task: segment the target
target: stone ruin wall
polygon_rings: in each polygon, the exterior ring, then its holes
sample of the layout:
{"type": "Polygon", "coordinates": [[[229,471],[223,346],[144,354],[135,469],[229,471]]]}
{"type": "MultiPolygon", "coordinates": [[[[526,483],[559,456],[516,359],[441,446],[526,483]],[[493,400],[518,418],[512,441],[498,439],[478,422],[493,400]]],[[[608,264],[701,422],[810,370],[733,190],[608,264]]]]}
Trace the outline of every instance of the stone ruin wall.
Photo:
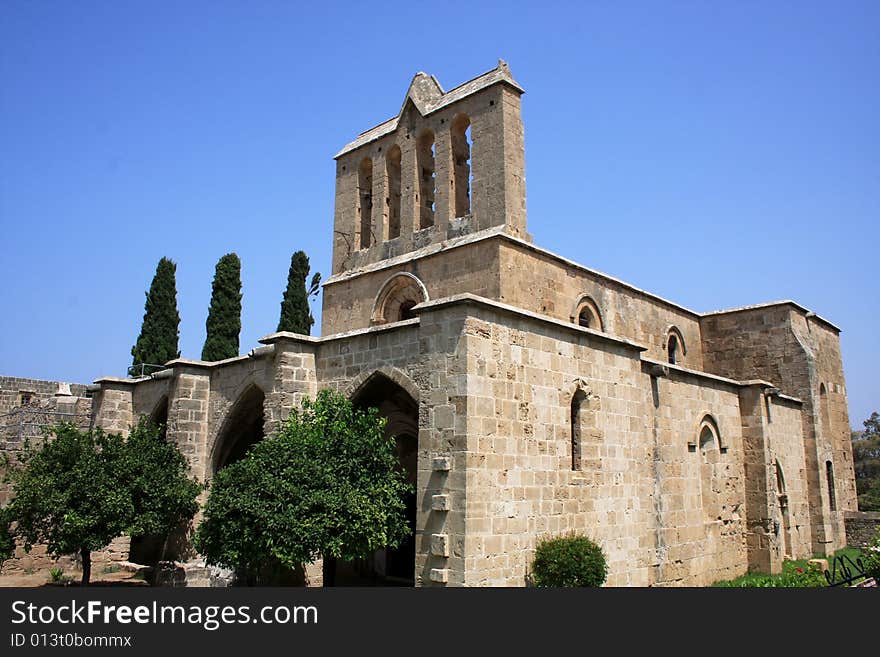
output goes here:
{"type": "MultiPolygon", "coordinates": [[[[70,421],[82,429],[87,429],[91,425],[93,400],[88,385],[17,377],[0,377],[0,413],[3,417],[0,433],[0,452],[9,456],[15,463],[26,441],[42,440],[42,426],[50,426],[62,421],[70,421]],[[70,395],[57,395],[60,384],[69,387],[70,395]],[[29,393],[33,396],[28,404],[22,405],[22,393],[29,393]]],[[[78,567],[79,561],[77,557],[65,556],[56,560],[46,553],[45,545],[36,545],[29,553],[19,546],[12,558],[2,563],[2,574],[28,574],[58,567],[68,571],[78,567]]],[[[115,541],[103,549],[92,553],[95,572],[128,558],[127,542],[115,541]]],[[[11,485],[0,482],[0,507],[8,503],[12,496],[11,485]]],[[[0,470],[0,477],[6,474],[0,470]]]]}

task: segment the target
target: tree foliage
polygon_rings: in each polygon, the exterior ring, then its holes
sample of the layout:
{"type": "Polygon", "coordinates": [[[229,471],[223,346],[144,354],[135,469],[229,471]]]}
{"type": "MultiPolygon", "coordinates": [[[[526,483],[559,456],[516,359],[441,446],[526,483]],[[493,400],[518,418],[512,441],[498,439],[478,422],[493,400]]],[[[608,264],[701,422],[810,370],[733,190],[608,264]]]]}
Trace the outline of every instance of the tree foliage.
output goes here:
{"type": "Polygon", "coordinates": [[[203,361],[215,361],[236,357],[239,351],[239,336],[241,329],[241,265],[239,257],[234,253],[229,253],[220,258],[216,266],[212,289],[212,296],[206,324],[206,337],[201,356],[203,361]]]}
{"type": "Polygon", "coordinates": [[[159,262],[149,290],[146,294],[145,313],[143,318],[141,331],[131,352],[133,357],[132,370],[139,370],[139,366],[143,364],[161,365],[180,356],[178,346],[180,318],[177,307],[177,298],[175,278],[176,266],[170,259],[163,257],[159,262]]]}
{"type": "Polygon", "coordinates": [[[309,335],[314,321],[308,302],[309,297],[317,293],[321,278],[320,273],[315,273],[307,287],[306,282],[310,269],[308,256],[302,251],[297,251],[292,256],[289,270],[287,286],[281,304],[281,313],[277,330],[309,335]]]}
{"type": "Polygon", "coordinates": [[[360,410],[342,395],[324,389],[314,401],[304,400],[302,411],[294,410],[277,435],[266,438],[252,447],[245,458],[219,471],[213,480],[202,523],[196,533],[195,546],[208,562],[233,568],[251,582],[263,563],[276,561],[291,569],[322,556],[347,560],[370,557],[380,547],[396,547],[408,533],[404,495],[410,488],[397,458],[395,438],[385,436],[385,422],[376,409],[360,410]]]}
{"type": "Polygon", "coordinates": [[[541,541],[536,548],[531,577],[535,587],[597,587],[603,584],[607,576],[606,558],[600,546],[584,535],[574,534],[541,541]]]}
{"type": "Polygon", "coordinates": [[[853,434],[852,438],[853,458],[858,498],[859,509],[863,511],[880,511],[880,415],[874,411],[869,418],[863,422],[864,430],[853,434]]]}
{"type": "Polygon", "coordinates": [[[27,550],[37,543],[46,545],[48,553],[54,557],[78,553],[83,561],[83,585],[90,579],[90,552],[102,548],[124,532],[133,535],[166,533],[194,514],[198,507],[195,500],[201,486],[186,476],[186,460],[176,447],[161,437],[160,428],[143,419],[132,430],[127,440],[119,434],[104,433],[101,429],[82,431],[70,423],[53,427],[38,445],[27,445],[18,465],[10,470],[8,476],[13,485],[13,499],[3,511],[10,537],[19,539],[27,550]]]}

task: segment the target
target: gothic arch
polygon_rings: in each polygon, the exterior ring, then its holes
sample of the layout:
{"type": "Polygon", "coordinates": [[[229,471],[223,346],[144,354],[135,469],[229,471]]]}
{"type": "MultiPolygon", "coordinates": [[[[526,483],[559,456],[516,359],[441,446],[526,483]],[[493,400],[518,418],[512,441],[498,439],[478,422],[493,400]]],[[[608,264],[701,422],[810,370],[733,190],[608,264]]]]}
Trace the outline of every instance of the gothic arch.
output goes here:
{"type": "Polygon", "coordinates": [[[375,370],[363,372],[353,379],[346,388],[344,393],[348,398],[353,399],[358,398],[371,382],[380,377],[384,377],[397,385],[401,388],[417,403],[419,402],[420,394],[419,388],[415,383],[406,373],[399,369],[394,367],[382,367],[375,370]]]}
{"type": "Polygon", "coordinates": [[[152,410],[149,417],[153,423],[162,425],[167,424],[168,419],[169,403],[168,396],[163,394],[158,401],[157,401],[152,410]]]}
{"type": "Polygon", "coordinates": [[[576,378],[562,391],[563,405],[569,409],[570,447],[569,451],[571,472],[601,472],[601,457],[603,434],[598,422],[599,404],[599,397],[594,394],[586,381],[581,378],[576,378]]]}
{"type": "Polygon", "coordinates": [[[397,548],[380,548],[368,559],[345,561],[324,557],[324,586],[369,584],[414,586],[415,580],[416,531],[418,510],[417,501],[418,458],[419,452],[419,412],[418,389],[409,377],[395,368],[383,368],[359,375],[347,388],[346,392],[356,407],[378,409],[379,414],[388,420],[385,429],[386,435],[394,438],[400,466],[413,489],[406,497],[407,517],[410,529],[409,534],[397,548]]]}
{"type": "Polygon", "coordinates": [[[726,448],[722,443],[721,434],[717,422],[712,414],[704,411],[697,429],[698,445],[702,449],[704,437],[713,441],[716,449],[720,451],[726,448]],[[709,434],[705,433],[708,429],[709,434]]]}
{"type": "Polygon", "coordinates": [[[250,384],[238,397],[228,410],[224,420],[214,439],[209,459],[211,476],[223,467],[243,457],[247,449],[264,437],[264,408],[265,394],[261,388],[255,384],[250,384]]]}
{"type": "Polygon", "coordinates": [[[371,310],[371,324],[384,324],[409,319],[407,315],[414,306],[429,300],[427,289],[416,276],[407,272],[398,272],[387,279],[382,285],[371,310]]]}
{"type": "Polygon", "coordinates": [[[721,435],[716,421],[713,416],[707,413],[700,422],[697,434],[697,451],[699,455],[699,472],[701,503],[706,518],[713,522],[720,519],[721,509],[720,497],[722,468],[721,456],[723,452],[721,444],[721,435]]]}
{"type": "Polygon", "coordinates": [[[585,327],[604,332],[605,330],[604,323],[601,312],[598,305],[592,297],[587,294],[583,294],[578,299],[572,309],[570,317],[572,322],[585,327]],[[584,319],[589,320],[584,323],[584,319]]]}

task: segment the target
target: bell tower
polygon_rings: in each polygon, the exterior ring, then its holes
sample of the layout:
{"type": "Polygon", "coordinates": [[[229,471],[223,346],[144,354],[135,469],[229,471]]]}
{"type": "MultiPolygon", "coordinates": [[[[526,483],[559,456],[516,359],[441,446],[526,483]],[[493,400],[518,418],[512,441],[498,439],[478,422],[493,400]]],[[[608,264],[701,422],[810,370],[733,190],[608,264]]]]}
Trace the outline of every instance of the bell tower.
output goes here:
{"type": "Polygon", "coordinates": [[[524,136],[520,105],[521,87],[514,80],[506,63],[500,60],[496,68],[447,92],[432,75],[416,73],[396,116],[360,134],[334,157],[337,162],[332,272],[334,276],[461,236],[497,227],[517,237],[528,239],[526,228],[524,136]]]}

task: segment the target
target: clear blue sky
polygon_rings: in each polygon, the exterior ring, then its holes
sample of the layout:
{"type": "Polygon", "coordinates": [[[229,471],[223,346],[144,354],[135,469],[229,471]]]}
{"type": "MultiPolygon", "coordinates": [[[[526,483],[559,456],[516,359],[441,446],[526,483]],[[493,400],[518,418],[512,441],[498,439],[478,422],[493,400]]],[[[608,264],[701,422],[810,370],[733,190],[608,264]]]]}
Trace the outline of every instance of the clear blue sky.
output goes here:
{"type": "Polygon", "coordinates": [[[4,0],[0,5],[0,218],[2,222],[0,374],[82,382],[125,373],[144,312],[144,294],[162,255],[176,261],[182,356],[200,356],[214,267],[220,256],[235,250],[243,262],[242,353],[276,328],[291,252],[303,248],[324,277],[329,273],[335,152],[355,135],[396,114],[414,72],[433,73],[447,90],[493,67],[501,56],[523,87],[529,226],[537,244],[699,311],[791,298],[840,325],[852,425],[880,407],[876,254],[880,205],[880,1],[810,2],[405,2],[63,2],[4,0]]]}

